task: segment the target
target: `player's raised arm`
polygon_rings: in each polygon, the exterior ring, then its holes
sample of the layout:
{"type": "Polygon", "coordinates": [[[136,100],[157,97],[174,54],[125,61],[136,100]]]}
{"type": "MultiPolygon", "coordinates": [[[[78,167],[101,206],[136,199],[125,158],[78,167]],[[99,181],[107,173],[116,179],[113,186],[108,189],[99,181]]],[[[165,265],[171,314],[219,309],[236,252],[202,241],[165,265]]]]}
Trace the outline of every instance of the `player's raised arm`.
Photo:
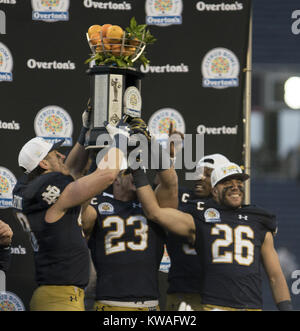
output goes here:
{"type": "Polygon", "coordinates": [[[70,169],[71,175],[76,179],[81,177],[83,171],[87,164],[89,155],[89,151],[84,148],[85,138],[90,126],[91,108],[89,101],[86,109],[82,115],[82,127],[78,139],[76,143],[68,155],[65,161],[66,166],[70,169]]]}
{"type": "Polygon", "coordinates": [[[148,142],[148,161],[150,161],[147,168],[155,169],[157,173],[158,185],[155,190],[156,197],[160,207],[178,208],[178,180],[177,175],[172,164],[170,155],[166,149],[162,147],[157,140],[153,137],[151,137],[147,126],[145,122],[140,118],[135,118],[130,121],[131,132],[137,134],[142,134],[147,138],[148,142]]]}
{"type": "Polygon", "coordinates": [[[55,222],[60,219],[69,208],[82,204],[96,195],[100,193],[113,183],[119,172],[125,152],[122,150],[122,146],[127,146],[128,133],[124,130],[120,130],[119,133],[115,134],[112,146],[108,150],[98,165],[97,169],[94,172],[75,181],[66,186],[56,203],[49,208],[46,213],[45,218],[46,222],[55,222]]]}
{"type": "Polygon", "coordinates": [[[147,182],[145,175],[140,169],[133,172],[134,181],[137,189],[138,198],[142,205],[146,217],[157,223],[162,226],[166,229],[181,236],[188,237],[189,241],[193,243],[195,239],[195,226],[193,218],[190,214],[184,213],[176,209],[170,208],[162,208],[160,207],[155,194],[151,187],[147,182]]]}

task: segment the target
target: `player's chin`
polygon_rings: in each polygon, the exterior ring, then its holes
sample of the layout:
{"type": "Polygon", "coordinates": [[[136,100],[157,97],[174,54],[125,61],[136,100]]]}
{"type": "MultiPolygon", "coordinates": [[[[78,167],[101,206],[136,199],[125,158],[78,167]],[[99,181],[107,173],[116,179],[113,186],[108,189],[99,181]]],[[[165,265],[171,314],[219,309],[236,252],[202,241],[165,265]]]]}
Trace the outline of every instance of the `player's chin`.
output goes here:
{"type": "Polygon", "coordinates": [[[227,204],[232,207],[235,208],[240,207],[242,205],[243,201],[243,195],[241,194],[237,195],[235,195],[226,197],[227,204]]]}

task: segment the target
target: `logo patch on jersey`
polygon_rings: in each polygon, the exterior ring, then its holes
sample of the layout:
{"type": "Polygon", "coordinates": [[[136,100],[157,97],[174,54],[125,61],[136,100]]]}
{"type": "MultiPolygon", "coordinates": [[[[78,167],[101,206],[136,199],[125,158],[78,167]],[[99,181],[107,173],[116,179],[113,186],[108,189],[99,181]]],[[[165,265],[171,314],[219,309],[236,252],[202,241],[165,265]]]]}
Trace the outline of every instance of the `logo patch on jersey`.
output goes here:
{"type": "Polygon", "coordinates": [[[57,187],[56,186],[48,185],[46,192],[42,193],[43,200],[45,201],[50,205],[54,204],[58,199],[60,195],[60,189],[57,187]]]}
{"type": "Polygon", "coordinates": [[[204,214],[205,220],[205,222],[212,223],[221,222],[220,214],[219,211],[213,208],[210,208],[206,210],[204,214]]]}
{"type": "Polygon", "coordinates": [[[98,207],[99,213],[104,215],[113,214],[114,212],[114,208],[112,204],[111,203],[103,202],[105,203],[101,203],[98,207]]]}
{"type": "Polygon", "coordinates": [[[248,220],[248,216],[247,215],[243,215],[239,214],[238,217],[239,220],[243,221],[247,221],[248,220]]]}

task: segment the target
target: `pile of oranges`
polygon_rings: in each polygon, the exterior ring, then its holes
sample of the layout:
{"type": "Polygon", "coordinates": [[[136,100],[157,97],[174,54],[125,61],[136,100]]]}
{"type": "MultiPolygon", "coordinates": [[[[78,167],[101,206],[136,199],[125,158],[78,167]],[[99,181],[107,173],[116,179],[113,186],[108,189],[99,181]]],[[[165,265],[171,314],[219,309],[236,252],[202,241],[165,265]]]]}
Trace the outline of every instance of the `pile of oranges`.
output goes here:
{"type": "Polygon", "coordinates": [[[115,56],[130,56],[135,54],[136,48],[140,45],[140,41],[136,38],[132,39],[125,39],[126,34],[124,30],[120,26],[116,25],[108,24],[101,25],[93,25],[89,27],[88,31],[89,43],[96,53],[110,53],[115,56]]]}

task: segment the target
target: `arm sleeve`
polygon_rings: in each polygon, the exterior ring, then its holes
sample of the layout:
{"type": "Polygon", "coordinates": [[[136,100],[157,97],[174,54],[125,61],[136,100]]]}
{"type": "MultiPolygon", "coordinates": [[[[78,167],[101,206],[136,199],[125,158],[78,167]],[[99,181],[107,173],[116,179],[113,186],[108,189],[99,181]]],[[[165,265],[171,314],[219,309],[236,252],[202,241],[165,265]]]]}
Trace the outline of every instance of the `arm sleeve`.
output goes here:
{"type": "Polygon", "coordinates": [[[4,247],[0,246],[0,270],[7,272],[9,268],[10,262],[11,253],[10,246],[6,247],[4,247]]]}

